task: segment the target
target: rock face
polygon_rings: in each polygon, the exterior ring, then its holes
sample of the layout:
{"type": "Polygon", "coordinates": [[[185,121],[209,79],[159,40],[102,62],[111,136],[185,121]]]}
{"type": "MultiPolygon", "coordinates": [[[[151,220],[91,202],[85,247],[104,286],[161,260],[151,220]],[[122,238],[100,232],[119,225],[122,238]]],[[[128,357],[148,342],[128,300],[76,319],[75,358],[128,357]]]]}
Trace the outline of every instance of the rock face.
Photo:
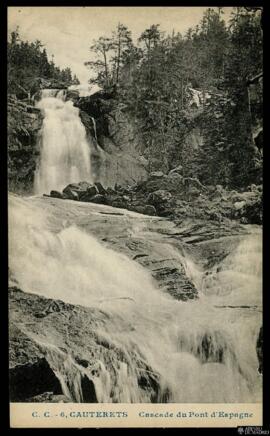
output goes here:
{"type": "MultiPolygon", "coordinates": [[[[147,162],[141,153],[142,139],[135,122],[125,111],[123,107],[111,99],[99,98],[95,96],[79,98],[76,94],[68,92],[66,97],[72,100],[80,109],[81,119],[85,127],[91,148],[91,155],[92,173],[94,180],[98,180],[105,186],[112,186],[116,183],[126,184],[145,179],[147,175],[147,162]]],[[[39,110],[26,102],[21,101],[10,96],[8,107],[8,145],[9,189],[14,192],[21,193],[33,193],[34,173],[40,152],[39,133],[42,126],[42,116],[39,110]]],[[[40,89],[47,88],[54,88],[61,89],[60,83],[42,82],[37,85],[40,89]]],[[[35,95],[33,100],[40,98],[40,90],[35,95]]]]}
{"type": "Polygon", "coordinates": [[[90,183],[86,182],[82,182],[78,183],[73,183],[66,186],[63,190],[63,194],[65,194],[68,199],[77,200],[83,200],[84,197],[87,196],[91,198],[98,193],[98,191],[94,184],[93,187],[90,183]]]}
{"type": "Polygon", "coordinates": [[[61,192],[54,190],[53,189],[50,193],[50,196],[54,198],[58,198],[62,199],[63,198],[63,194],[61,192]]]}
{"type": "MultiPolygon", "coordinates": [[[[80,117],[85,127],[91,148],[91,159],[93,180],[99,181],[106,187],[112,187],[117,183],[123,185],[131,184],[147,179],[150,165],[148,145],[144,143],[143,134],[140,123],[123,102],[122,104],[111,94],[101,91],[87,97],[80,97],[77,91],[67,90],[66,95],[80,110],[80,117]]],[[[16,192],[30,192],[35,167],[39,152],[37,137],[42,122],[40,113],[34,107],[20,101],[11,98],[9,100],[9,175],[10,189],[16,192]],[[21,151],[15,154],[19,147],[21,151]]],[[[198,90],[192,90],[190,97],[191,104],[183,111],[179,115],[183,121],[181,129],[181,152],[176,150],[176,168],[171,169],[174,162],[168,162],[168,168],[163,169],[161,161],[151,158],[152,184],[162,179],[161,168],[177,181],[178,176],[201,178],[194,157],[207,138],[211,124],[206,126],[200,119],[202,108],[198,90]]],[[[261,150],[262,146],[262,138],[261,115],[257,114],[256,122],[252,128],[255,148],[261,150]]],[[[47,88],[67,89],[67,84],[59,82],[49,81],[38,78],[36,86],[39,90],[47,88]]],[[[214,104],[213,97],[207,100],[206,105],[214,104]]],[[[194,187],[191,196],[197,196],[196,188],[194,187]]],[[[35,94],[34,99],[38,99],[40,95],[40,90],[35,94]]],[[[155,189],[167,189],[160,186],[155,189]]],[[[256,85],[250,85],[251,89],[256,85]]]]}
{"type": "Polygon", "coordinates": [[[147,174],[147,162],[143,155],[142,151],[144,147],[141,133],[138,128],[135,120],[127,112],[124,105],[119,103],[104,92],[99,92],[89,97],[81,97],[74,103],[81,109],[81,118],[88,132],[92,137],[97,136],[96,149],[93,148],[91,158],[93,175],[95,180],[99,180],[104,186],[114,186],[116,182],[122,184],[132,183],[146,178],[147,174]],[[96,125],[96,133],[93,127],[93,118],[96,125]]]}
{"type": "Polygon", "coordinates": [[[115,209],[108,206],[96,204],[88,204],[83,202],[65,201],[49,197],[32,199],[37,206],[46,207],[48,213],[52,212],[57,218],[55,231],[59,231],[62,227],[62,218],[89,233],[94,234],[97,239],[107,244],[116,251],[123,253],[131,259],[136,261],[149,271],[161,289],[175,298],[184,301],[198,298],[198,291],[192,281],[186,274],[185,263],[177,251],[183,252],[183,246],[188,253],[195,250],[200,256],[200,250],[203,249],[203,256],[204,266],[211,267],[213,263],[222,260],[228,253],[224,247],[224,238],[228,238],[227,247],[229,251],[238,241],[236,237],[233,246],[230,240],[232,234],[241,236],[247,232],[245,227],[236,222],[225,221],[224,223],[213,220],[204,220],[184,217],[173,222],[163,218],[134,214],[123,209],[115,209]],[[213,238],[216,242],[212,243],[213,238]]]}
{"type": "Polygon", "coordinates": [[[8,101],[8,174],[9,190],[19,193],[30,193],[33,191],[34,173],[36,168],[36,164],[39,154],[39,131],[42,125],[42,116],[40,111],[35,107],[11,97],[8,101]]]}
{"type": "MultiPolygon", "coordinates": [[[[46,210],[51,236],[48,244],[41,242],[49,256],[54,255],[54,237],[59,245],[57,274],[65,274],[65,263],[73,271],[76,281],[82,270],[77,267],[83,263],[87,281],[97,286],[95,271],[102,261],[102,289],[90,294],[88,288],[75,289],[75,300],[86,292],[88,308],[58,300],[52,289],[55,300],[30,292],[46,292],[41,288],[35,289],[35,279],[25,293],[21,291],[15,276],[10,275],[10,376],[12,401],[33,402],[37,401],[106,402],[168,402],[172,397],[172,386],[167,380],[156,359],[150,362],[144,347],[148,324],[152,342],[153,333],[160,349],[159,341],[173,310],[177,303],[182,309],[177,315],[183,325],[190,317],[194,310],[201,310],[199,295],[202,271],[210,281],[216,278],[215,271],[253,229],[235,222],[218,222],[213,220],[185,219],[173,222],[163,218],[141,215],[99,204],[36,196],[23,201],[35,209],[46,210]],[[118,291],[122,277],[116,263],[105,260],[106,255],[96,262],[96,257],[102,246],[107,251],[117,253],[147,271],[155,292],[151,292],[147,284],[141,281],[142,294],[136,299],[137,286],[135,293],[103,293],[103,286],[107,286],[113,275],[109,272],[110,266],[121,279],[117,286],[118,291]],[[171,311],[166,311],[158,318],[159,311],[145,314],[141,299],[142,295],[152,308],[162,298],[161,310],[169,302],[171,311]],[[83,229],[82,254],[76,243],[83,229]],[[71,263],[68,254],[70,250],[74,252],[71,263]],[[87,242],[88,235],[94,235],[97,245],[92,238],[87,242]],[[140,319],[146,319],[140,331],[140,319]],[[89,251],[94,254],[90,258],[86,255],[89,251]],[[64,233],[68,239],[62,239],[64,233]]],[[[212,362],[226,364],[226,354],[232,343],[230,335],[227,342],[225,333],[206,328],[201,331],[201,321],[205,322],[205,312],[197,325],[199,330],[194,333],[190,325],[184,333],[180,328],[179,345],[183,351],[191,354],[202,363],[212,362]],[[201,335],[196,343],[197,333],[201,335]]],[[[67,281],[61,294],[63,299],[71,292],[67,281]]],[[[221,315],[221,311],[214,320],[214,328],[221,315]]],[[[261,344],[258,340],[257,352],[260,356],[261,344]]],[[[235,349],[229,349],[230,356],[235,356],[235,349]]],[[[52,279],[53,288],[61,287],[52,279]]],[[[232,311],[239,310],[237,305],[232,311]]]]}
{"type": "MultiPolygon", "coordinates": [[[[76,100],[75,103],[81,110],[81,119],[92,138],[95,134],[93,127],[93,117],[96,123],[97,143],[96,150],[92,151],[93,170],[96,180],[100,180],[105,186],[112,186],[116,183],[124,184],[131,183],[145,179],[151,167],[151,171],[158,176],[160,169],[167,171],[172,168],[173,162],[168,162],[169,168],[159,159],[155,158],[143,138],[142,128],[140,128],[140,122],[125,104],[118,101],[114,96],[103,91],[101,91],[89,97],[83,97],[76,100]],[[149,152],[151,155],[151,163],[149,160],[149,152]]],[[[204,144],[204,136],[201,128],[197,126],[195,120],[197,116],[201,114],[202,108],[188,106],[187,110],[181,112],[180,117],[183,117],[183,122],[181,128],[181,146],[182,152],[177,157],[181,164],[186,176],[192,174],[192,164],[193,154],[204,144]]]]}
{"type": "MultiPolygon", "coordinates": [[[[162,395],[159,382],[159,375],[153,372],[141,358],[131,349],[127,352],[119,347],[110,347],[105,337],[98,333],[98,325],[113,329],[113,321],[108,315],[97,309],[89,309],[22,292],[19,289],[12,287],[9,294],[10,312],[11,316],[9,325],[10,345],[10,401],[15,402],[35,402],[46,401],[55,402],[84,402],[89,403],[107,401],[114,401],[117,390],[122,388],[122,384],[120,366],[128,367],[130,371],[130,354],[136,363],[136,369],[131,376],[138,385],[142,397],[147,402],[155,402],[162,399],[162,395]],[[101,396],[98,380],[101,375],[109,377],[111,382],[106,399],[101,396]],[[100,362],[106,362],[106,369],[100,362]]],[[[121,320],[123,330],[130,327],[127,321],[121,320]]]]}

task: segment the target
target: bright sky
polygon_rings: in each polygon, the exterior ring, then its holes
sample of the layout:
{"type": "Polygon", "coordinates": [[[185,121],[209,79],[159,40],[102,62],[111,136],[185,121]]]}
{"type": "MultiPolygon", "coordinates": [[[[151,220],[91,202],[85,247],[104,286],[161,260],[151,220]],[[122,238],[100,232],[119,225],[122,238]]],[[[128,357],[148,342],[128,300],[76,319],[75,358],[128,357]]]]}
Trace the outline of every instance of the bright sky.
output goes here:
{"type": "MultiPolygon", "coordinates": [[[[134,42],[146,28],[153,24],[160,24],[160,30],[171,33],[173,29],[177,32],[184,34],[188,28],[196,26],[202,18],[203,12],[208,8],[202,7],[104,7],[8,7],[8,23],[9,31],[14,30],[18,25],[21,38],[30,41],[41,40],[45,47],[50,59],[53,53],[56,65],[62,68],[70,67],[82,83],[86,83],[90,76],[90,72],[83,62],[93,58],[89,50],[93,39],[97,39],[103,35],[109,36],[112,30],[114,30],[119,22],[125,25],[131,30],[134,42]]],[[[227,22],[232,8],[227,7],[223,17],[227,22]]]]}

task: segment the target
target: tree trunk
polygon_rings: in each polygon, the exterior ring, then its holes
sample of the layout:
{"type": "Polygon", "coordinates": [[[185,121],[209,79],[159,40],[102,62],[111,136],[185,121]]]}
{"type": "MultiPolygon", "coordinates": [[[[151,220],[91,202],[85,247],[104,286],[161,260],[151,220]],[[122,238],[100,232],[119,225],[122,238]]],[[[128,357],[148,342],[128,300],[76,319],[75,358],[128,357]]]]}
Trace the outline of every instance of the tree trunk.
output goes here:
{"type": "Polygon", "coordinates": [[[121,48],[121,44],[120,37],[119,35],[118,42],[118,48],[117,61],[116,78],[116,84],[118,84],[119,78],[119,72],[120,64],[121,48]]]}
{"type": "Polygon", "coordinates": [[[103,51],[104,61],[105,72],[106,82],[107,87],[109,85],[108,81],[109,83],[108,70],[107,59],[106,55],[106,51],[105,50],[103,51]]]}
{"type": "Polygon", "coordinates": [[[183,79],[181,76],[181,109],[183,109],[183,79]]]}

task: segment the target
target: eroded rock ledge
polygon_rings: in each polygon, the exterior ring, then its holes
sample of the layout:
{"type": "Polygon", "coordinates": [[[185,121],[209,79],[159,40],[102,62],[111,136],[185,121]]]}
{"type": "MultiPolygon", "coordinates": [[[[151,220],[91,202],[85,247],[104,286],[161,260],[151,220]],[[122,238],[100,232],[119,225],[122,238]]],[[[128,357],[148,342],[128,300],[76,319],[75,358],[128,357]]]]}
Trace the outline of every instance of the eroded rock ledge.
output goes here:
{"type": "MultiPolygon", "coordinates": [[[[88,308],[70,304],[21,291],[14,286],[10,290],[10,365],[11,401],[47,401],[98,402],[119,401],[123,380],[118,377],[124,371],[139,388],[140,400],[132,390],[128,402],[165,402],[170,401],[170,391],[163,383],[159,374],[149,365],[139,349],[131,343],[129,347],[124,347],[116,341],[110,340],[110,333],[133,332],[134,327],[128,318],[109,314],[97,307],[88,308]],[[104,390],[99,389],[101,377],[109,382],[104,390]]],[[[162,218],[135,214],[122,209],[86,202],[65,200],[49,197],[35,197],[28,200],[34,205],[45,208],[52,217],[49,223],[52,232],[56,234],[71,223],[85,232],[95,236],[102,244],[129,257],[149,271],[162,291],[182,301],[189,301],[198,297],[197,285],[190,278],[185,267],[185,258],[193,259],[205,273],[210,272],[235,248],[240,241],[251,229],[236,222],[221,223],[216,221],[185,219],[175,222],[162,218]]],[[[203,356],[199,359],[207,359],[212,346],[211,338],[202,335],[203,356]]],[[[260,336],[257,346],[257,352],[261,363],[262,341],[260,336]]],[[[222,362],[222,352],[213,357],[218,361],[222,362]]]]}
{"type": "MultiPolygon", "coordinates": [[[[126,367],[130,377],[138,384],[140,393],[146,402],[166,401],[166,390],[161,393],[159,376],[146,363],[138,350],[132,347],[128,350],[109,342],[99,331],[99,327],[104,330],[115,328],[114,320],[106,313],[98,309],[81,307],[23,292],[15,287],[10,287],[9,292],[10,316],[9,334],[10,338],[10,401],[15,402],[49,401],[62,402],[105,402],[109,397],[112,402],[117,401],[118,391],[122,386],[120,366],[126,367]],[[99,388],[99,377],[108,377],[107,388],[107,399],[102,397],[102,392],[99,388]]],[[[121,329],[126,330],[133,327],[122,318],[118,320],[121,329]]]]}
{"type": "Polygon", "coordinates": [[[39,136],[43,118],[40,110],[29,103],[20,101],[13,97],[9,97],[8,104],[8,170],[9,190],[19,193],[32,193],[34,181],[34,174],[36,167],[36,163],[38,159],[40,152],[39,136]]]}

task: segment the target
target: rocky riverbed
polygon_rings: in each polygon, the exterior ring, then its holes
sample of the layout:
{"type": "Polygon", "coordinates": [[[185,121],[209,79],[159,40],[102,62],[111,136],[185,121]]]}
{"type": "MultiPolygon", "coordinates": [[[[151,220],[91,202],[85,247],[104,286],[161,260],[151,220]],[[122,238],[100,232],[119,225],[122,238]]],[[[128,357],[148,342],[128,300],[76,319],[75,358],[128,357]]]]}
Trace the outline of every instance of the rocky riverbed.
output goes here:
{"type": "Polygon", "coordinates": [[[149,175],[148,179],[131,185],[122,186],[116,184],[114,188],[104,188],[101,183],[91,184],[87,182],[72,183],[66,186],[62,192],[52,190],[49,195],[55,198],[77,200],[84,202],[109,205],[117,208],[121,208],[147,215],[166,217],[175,221],[187,218],[204,219],[218,222],[231,220],[235,220],[243,224],[262,224],[262,186],[251,185],[249,190],[240,192],[226,189],[219,185],[215,186],[203,186],[197,178],[183,177],[182,172],[182,167],[178,167],[166,174],[159,172],[154,172],[149,175]]]}
{"type": "MultiPolygon", "coordinates": [[[[10,338],[11,392],[13,401],[159,402],[200,400],[200,393],[186,386],[185,394],[174,387],[175,364],[169,369],[170,377],[166,377],[167,357],[175,346],[168,338],[178,334],[178,352],[193,355],[190,371],[195,376],[199,370],[194,361],[207,364],[197,385],[208,380],[205,371],[211,362],[224,363],[215,368],[213,377],[218,378],[232,366],[234,375],[230,375],[232,383],[238,384],[238,394],[222,392],[223,401],[251,400],[254,387],[258,393],[259,383],[255,375],[261,360],[261,343],[258,339],[261,322],[261,297],[258,279],[250,277],[248,288],[246,284],[247,277],[237,272],[237,268],[246,272],[247,265],[242,263],[242,250],[250,252],[248,268],[259,274],[260,249],[252,238],[261,231],[259,226],[242,225],[233,221],[223,222],[187,218],[174,222],[163,217],[145,215],[119,208],[92,203],[43,197],[21,198],[11,195],[10,216],[14,235],[10,235],[10,338]],[[244,333],[250,351],[247,357],[238,342],[244,333]],[[240,250],[240,252],[236,261],[232,256],[240,250]],[[38,221],[45,215],[45,224],[38,221]],[[29,389],[20,389],[26,384],[29,389]],[[28,384],[29,379],[36,381],[28,384]]],[[[209,401],[216,401],[218,394],[210,391],[205,394],[209,401]]],[[[181,380],[187,369],[181,365],[181,380]]]]}

